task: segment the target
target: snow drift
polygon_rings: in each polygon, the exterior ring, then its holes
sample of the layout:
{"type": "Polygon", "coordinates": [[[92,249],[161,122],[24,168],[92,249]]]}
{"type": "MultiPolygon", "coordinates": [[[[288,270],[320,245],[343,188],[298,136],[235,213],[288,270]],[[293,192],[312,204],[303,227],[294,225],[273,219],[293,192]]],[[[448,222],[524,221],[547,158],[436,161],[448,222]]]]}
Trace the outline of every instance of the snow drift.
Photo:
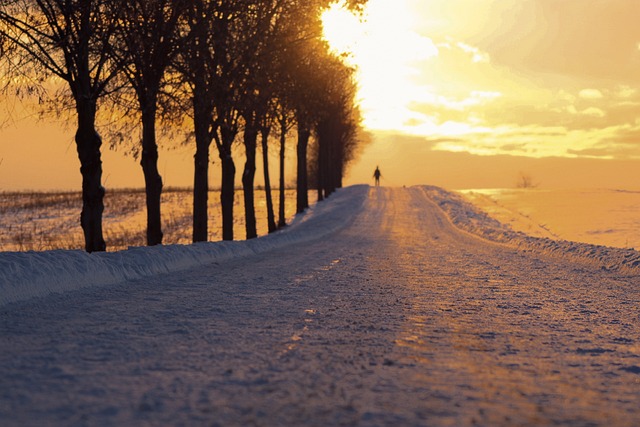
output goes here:
{"type": "Polygon", "coordinates": [[[314,205],[304,213],[296,216],[290,225],[274,234],[247,241],[211,242],[188,245],[176,245],[149,247],[135,247],[117,252],[88,254],[82,251],[61,250],[40,252],[10,252],[0,253],[0,306],[19,301],[87,287],[107,285],[154,275],[178,271],[215,262],[222,262],[236,257],[251,255],[297,243],[302,243],[322,238],[346,226],[364,206],[369,186],[361,185],[339,190],[324,202],[314,205]]]}
{"type": "MultiPolygon", "coordinates": [[[[274,234],[248,241],[218,242],[150,247],[136,247],[120,252],[89,254],[81,251],[12,252],[0,253],[0,306],[19,301],[87,287],[107,285],[150,276],[183,270],[216,262],[223,262],[236,257],[252,255],[294,244],[320,239],[347,226],[364,207],[369,189],[365,184],[341,189],[325,202],[313,206],[305,213],[295,217],[290,226],[274,234]]],[[[437,187],[421,186],[422,191],[444,211],[454,225],[460,229],[488,240],[512,246],[523,251],[533,251],[564,257],[568,256],[600,267],[605,270],[612,270],[635,275],[640,271],[640,252],[630,249],[622,249],[544,238],[536,238],[516,231],[490,217],[460,196],[437,187]]]]}
{"type": "Polygon", "coordinates": [[[461,229],[491,241],[508,244],[524,251],[533,251],[562,256],[571,256],[579,260],[593,264],[605,270],[618,271],[631,274],[638,274],[640,270],[640,252],[633,249],[622,249],[583,243],[579,243],[563,240],[557,240],[529,236],[524,233],[514,231],[508,226],[490,217],[485,213],[458,195],[433,186],[422,186],[423,191],[444,211],[455,226],[461,229]]]}

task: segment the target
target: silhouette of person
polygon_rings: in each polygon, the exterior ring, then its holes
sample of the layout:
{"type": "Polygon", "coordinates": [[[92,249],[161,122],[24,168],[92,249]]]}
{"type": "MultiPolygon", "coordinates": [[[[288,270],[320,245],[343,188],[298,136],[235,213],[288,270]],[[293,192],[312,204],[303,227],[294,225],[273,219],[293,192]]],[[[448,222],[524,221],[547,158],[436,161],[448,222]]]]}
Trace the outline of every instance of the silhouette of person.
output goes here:
{"type": "Polygon", "coordinates": [[[373,175],[373,176],[375,179],[375,186],[379,186],[380,184],[380,179],[382,175],[378,166],[377,165],[373,175]]]}

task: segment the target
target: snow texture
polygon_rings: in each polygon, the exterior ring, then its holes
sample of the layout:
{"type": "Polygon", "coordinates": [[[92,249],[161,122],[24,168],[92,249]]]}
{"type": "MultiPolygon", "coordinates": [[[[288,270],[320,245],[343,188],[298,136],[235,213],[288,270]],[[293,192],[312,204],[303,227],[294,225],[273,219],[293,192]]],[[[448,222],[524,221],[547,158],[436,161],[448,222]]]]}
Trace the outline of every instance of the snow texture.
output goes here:
{"type": "MultiPolygon", "coordinates": [[[[596,267],[593,261],[578,263],[579,257],[533,244],[523,250],[509,232],[444,191],[430,187],[378,188],[356,187],[340,191],[281,234],[252,242],[179,248],[137,249],[119,254],[138,262],[149,259],[163,271],[183,270],[158,274],[122,262],[100,267],[118,281],[128,273],[138,278],[105,286],[84,288],[6,304],[0,310],[0,426],[39,426],[545,426],[637,426],[640,415],[640,290],[637,273],[596,267]],[[441,207],[458,223],[486,237],[455,227],[441,207]]],[[[67,268],[54,259],[62,254],[52,253],[47,275],[65,274],[82,286],[90,286],[87,260],[67,268]]],[[[20,268],[29,268],[25,260],[36,255],[26,253],[20,268]]]]}
{"type": "Polygon", "coordinates": [[[507,224],[515,231],[519,231],[531,236],[628,249],[640,250],[640,191],[615,189],[589,188],[577,188],[573,189],[471,189],[458,191],[463,197],[501,223],[507,224]]]}
{"type": "Polygon", "coordinates": [[[623,271],[629,274],[640,274],[640,252],[633,249],[615,248],[597,245],[529,236],[524,233],[513,231],[508,225],[502,224],[468,202],[460,196],[437,187],[427,186],[423,188],[427,193],[448,216],[453,223],[461,229],[492,241],[508,244],[520,249],[564,256],[572,257],[579,261],[586,262],[596,265],[605,270],[623,271]]]}
{"type": "Polygon", "coordinates": [[[40,252],[0,252],[0,305],[55,293],[60,293],[85,287],[102,286],[191,268],[196,266],[225,261],[236,257],[259,253],[292,244],[318,239],[345,226],[361,209],[368,190],[368,186],[353,186],[338,192],[330,198],[330,202],[313,205],[305,213],[298,215],[288,227],[274,234],[249,241],[211,242],[188,245],[174,245],[150,247],[134,247],[118,252],[89,254],[83,251],[60,250],[40,252]]]}

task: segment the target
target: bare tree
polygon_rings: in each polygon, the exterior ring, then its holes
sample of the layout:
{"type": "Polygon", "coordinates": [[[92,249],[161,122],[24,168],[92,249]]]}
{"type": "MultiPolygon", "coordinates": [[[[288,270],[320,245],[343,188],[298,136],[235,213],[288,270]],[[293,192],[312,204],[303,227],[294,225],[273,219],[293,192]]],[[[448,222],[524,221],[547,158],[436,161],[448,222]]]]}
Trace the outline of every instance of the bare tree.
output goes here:
{"type": "MultiPolygon", "coordinates": [[[[285,20],[288,0],[254,0],[252,6],[243,16],[237,28],[235,39],[236,55],[241,58],[245,79],[241,81],[239,105],[244,121],[244,140],[246,160],[242,177],[245,212],[246,236],[248,240],[257,237],[254,192],[257,141],[258,135],[262,131],[263,156],[267,153],[268,137],[270,121],[268,117],[274,95],[273,81],[275,77],[274,59],[277,55],[277,32],[285,20]]],[[[268,158],[264,163],[265,167],[265,185],[269,184],[268,158]]],[[[269,187],[267,203],[271,203],[269,187]]]]}
{"type": "MultiPolygon", "coordinates": [[[[321,0],[307,2],[299,2],[291,11],[292,18],[286,32],[287,46],[280,58],[279,65],[280,74],[277,80],[279,100],[287,105],[294,113],[298,139],[296,148],[297,160],[296,197],[296,210],[299,214],[309,206],[308,196],[309,182],[308,147],[313,130],[324,115],[328,98],[326,93],[334,79],[340,79],[339,73],[344,67],[341,62],[330,53],[328,44],[322,38],[321,10],[332,2],[321,0]]],[[[362,1],[355,1],[350,4],[355,8],[365,3],[362,1]]],[[[313,169],[317,171],[315,164],[313,169]]],[[[323,194],[319,194],[321,200],[323,194]]]]}
{"type": "Polygon", "coordinates": [[[206,1],[197,0],[188,8],[186,30],[188,34],[184,41],[183,49],[176,65],[177,69],[184,75],[191,99],[194,134],[196,149],[194,160],[193,238],[194,242],[204,241],[208,240],[208,190],[209,147],[212,141],[215,124],[213,120],[214,109],[213,102],[213,90],[209,76],[214,73],[215,66],[210,45],[213,31],[211,26],[213,10],[206,1]]]}
{"type": "Polygon", "coordinates": [[[285,170],[286,148],[286,143],[287,135],[294,125],[295,124],[293,112],[281,98],[278,108],[276,119],[279,129],[280,142],[279,149],[279,196],[278,227],[282,227],[286,226],[285,204],[286,199],[285,195],[286,191],[285,170]]]}
{"type": "Polygon", "coordinates": [[[54,76],[66,82],[69,95],[73,101],[78,122],[75,139],[78,155],[81,165],[83,206],[81,216],[81,224],[85,239],[85,249],[90,252],[107,250],[102,229],[103,200],[105,192],[102,183],[101,138],[96,130],[96,115],[98,108],[98,100],[109,92],[109,86],[119,71],[110,54],[110,47],[114,40],[117,22],[121,17],[119,8],[113,8],[113,2],[105,0],[7,0],[0,3],[0,34],[16,46],[21,56],[17,59],[23,67],[30,67],[29,71],[44,77],[54,76]]]}
{"type": "Polygon", "coordinates": [[[156,137],[156,122],[158,111],[158,104],[162,89],[166,71],[177,53],[180,20],[186,10],[187,0],[122,0],[120,6],[123,17],[118,22],[118,34],[119,40],[114,49],[114,57],[121,65],[129,84],[135,93],[140,111],[142,128],[141,151],[141,163],[145,180],[147,216],[147,245],[161,244],[163,236],[161,225],[161,197],[163,185],[161,176],[158,169],[158,147],[156,137]]]}
{"type": "Polygon", "coordinates": [[[239,79],[243,78],[240,59],[234,54],[234,37],[237,32],[235,26],[247,6],[246,1],[229,2],[222,0],[213,1],[193,0],[189,8],[186,21],[186,35],[183,51],[176,66],[185,77],[189,90],[193,112],[194,130],[196,147],[194,183],[194,207],[193,238],[194,242],[207,240],[209,146],[215,141],[222,168],[221,196],[223,240],[233,240],[233,212],[235,177],[235,166],[232,155],[232,145],[238,133],[240,116],[237,104],[239,93],[239,79]]]}
{"type": "Polygon", "coordinates": [[[352,69],[346,66],[337,58],[328,57],[324,63],[325,74],[317,79],[322,89],[322,107],[317,110],[315,128],[317,139],[317,160],[316,177],[319,201],[323,199],[342,186],[342,179],[346,170],[346,165],[352,158],[359,144],[360,117],[359,110],[355,102],[356,88],[352,69]]]}
{"type": "MultiPolygon", "coordinates": [[[[234,99],[237,94],[236,89],[233,85],[226,86],[223,84],[219,86],[218,96],[214,97],[217,124],[214,138],[221,163],[222,174],[221,187],[222,227],[223,240],[234,240],[234,234],[233,225],[234,221],[235,179],[236,168],[232,155],[232,147],[239,130],[240,113],[236,106],[234,99]]],[[[233,75],[233,71],[228,71],[232,66],[227,63],[221,67],[223,73],[228,76],[233,75]]]]}
{"type": "Polygon", "coordinates": [[[528,174],[524,172],[520,172],[518,176],[518,180],[516,184],[516,188],[528,189],[537,187],[537,185],[534,181],[532,177],[528,174]]]}
{"type": "Polygon", "coordinates": [[[273,233],[278,229],[275,221],[274,208],[271,189],[269,161],[269,147],[268,143],[270,131],[270,116],[265,116],[260,127],[262,153],[263,159],[263,167],[264,183],[267,212],[267,220],[268,232],[273,233]]]}

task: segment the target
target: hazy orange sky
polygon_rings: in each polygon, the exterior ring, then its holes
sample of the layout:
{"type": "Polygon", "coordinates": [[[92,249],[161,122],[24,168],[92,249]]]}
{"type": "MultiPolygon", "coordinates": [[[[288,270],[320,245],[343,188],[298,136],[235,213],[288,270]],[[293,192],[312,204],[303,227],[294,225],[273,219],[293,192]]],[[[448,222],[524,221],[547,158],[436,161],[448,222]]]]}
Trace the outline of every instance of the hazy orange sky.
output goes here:
{"type": "Polygon", "coordinates": [[[363,103],[367,125],[378,137],[375,144],[364,156],[367,161],[355,166],[353,174],[365,174],[358,169],[378,161],[390,181],[399,184],[420,181],[455,187],[492,186],[513,186],[520,170],[532,175],[541,186],[640,186],[640,25],[640,2],[628,0],[374,0],[369,3],[367,23],[356,23],[343,15],[338,47],[353,51],[351,61],[360,68],[363,103]],[[354,39],[348,37],[354,27],[358,36],[354,39]]]}
{"type": "MultiPolygon", "coordinates": [[[[640,0],[369,0],[363,19],[335,10],[326,20],[328,37],[338,49],[351,51],[350,61],[359,68],[360,98],[366,125],[375,138],[350,171],[346,183],[370,182],[376,163],[383,171],[383,185],[435,184],[451,188],[513,187],[520,171],[529,174],[542,187],[640,187],[640,25],[640,0]]],[[[80,176],[73,141],[73,128],[21,120],[0,132],[0,189],[23,188],[80,188],[80,176]],[[44,149],[45,153],[34,163],[28,158],[44,149]]],[[[142,174],[136,162],[105,149],[105,178],[107,186],[142,186],[142,174]]],[[[191,148],[186,148],[170,153],[164,153],[159,165],[168,185],[190,185],[192,179],[191,148]]],[[[236,161],[239,169],[244,163],[240,151],[236,161]]],[[[215,185],[218,172],[214,170],[211,177],[215,185]]]]}

